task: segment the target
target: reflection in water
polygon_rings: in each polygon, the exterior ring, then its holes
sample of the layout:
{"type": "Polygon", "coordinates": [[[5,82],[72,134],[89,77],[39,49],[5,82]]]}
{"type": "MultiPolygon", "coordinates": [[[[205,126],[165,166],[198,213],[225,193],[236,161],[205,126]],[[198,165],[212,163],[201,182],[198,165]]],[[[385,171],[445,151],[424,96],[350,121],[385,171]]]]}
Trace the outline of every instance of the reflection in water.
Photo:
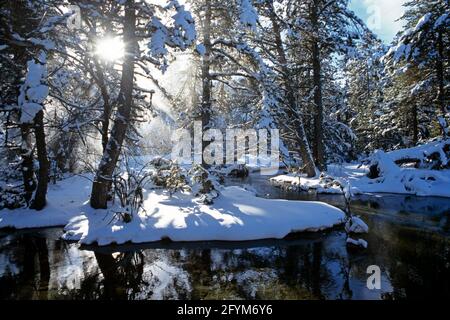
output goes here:
{"type": "Polygon", "coordinates": [[[57,239],[62,232],[58,229],[24,232],[0,235],[0,299],[226,299],[394,299],[432,297],[450,297],[450,244],[447,238],[396,226],[378,221],[371,223],[372,231],[368,238],[370,245],[368,250],[361,253],[348,253],[345,247],[345,234],[339,230],[320,235],[306,235],[299,239],[277,241],[273,240],[239,243],[152,244],[139,246],[127,246],[102,248],[79,248],[77,244],[67,244],[57,239]],[[382,291],[366,289],[366,267],[374,263],[382,268],[382,291]]]}
{"type": "MultiPolygon", "coordinates": [[[[370,233],[365,237],[369,243],[369,249],[361,252],[346,252],[345,235],[342,231],[336,230],[326,233],[294,235],[284,240],[270,240],[235,243],[213,242],[191,243],[158,243],[97,248],[80,248],[78,244],[64,242],[58,239],[63,231],[59,229],[0,232],[0,299],[286,299],[398,299],[431,297],[450,298],[450,244],[449,229],[450,201],[447,199],[384,195],[380,196],[360,196],[353,201],[352,210],[363,216],[370,228],[370,233]],[[367,269],[371,265],[379,265],[382,271],[382,290],[371,290],[366,289],[367,269]]],[[[315,195],[281,191],[270,186],[264,178],[251,177],[242,183],[252,183],[259,195],[268,197],[304,200],[320,200],[339,206],[343,203],[340,195],[315,195]]]]}
{"type": "Polygon", "coordinates": [[[0,268],[0,292],[1,296],[9,296],[15,299],[45,299],[48,288],[50,276],[50,267],[49,263],[47,242],[45,237],[36,237],[26,234],[20,234],[15,237],[5,237],[5,249],[10,248],[14,250],[14,255],[3,255],[3,249],[0,260],[3,264],[0,268]]]}

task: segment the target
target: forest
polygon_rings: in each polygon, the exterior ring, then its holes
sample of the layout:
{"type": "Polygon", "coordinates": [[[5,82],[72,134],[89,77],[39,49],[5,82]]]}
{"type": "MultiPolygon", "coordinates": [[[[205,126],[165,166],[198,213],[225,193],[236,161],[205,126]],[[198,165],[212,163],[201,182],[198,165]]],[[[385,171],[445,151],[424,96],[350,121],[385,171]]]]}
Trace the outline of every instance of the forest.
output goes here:
{"type": "Polygon", "coordinates": [[[64,227],[60,239],[86,245],[192,241],[251,241],[265,239],[283,239],[296,233],[321,231],[343,226],[346,246],[360,251],[371,247],[366,235],[371,223],[355,212],[365,196],[390,197],[438,198],[447,209],[450,196],[450,5],[448,0],[409,0],[404,5],[403,26],[391,43],[384,42],[350,6],[350,0],[2,0],[0,6],[0,230],[64,227]],[[290,193],[291,197],[277,197],[259,189],[261,185],[277,193],[290,193]]]}

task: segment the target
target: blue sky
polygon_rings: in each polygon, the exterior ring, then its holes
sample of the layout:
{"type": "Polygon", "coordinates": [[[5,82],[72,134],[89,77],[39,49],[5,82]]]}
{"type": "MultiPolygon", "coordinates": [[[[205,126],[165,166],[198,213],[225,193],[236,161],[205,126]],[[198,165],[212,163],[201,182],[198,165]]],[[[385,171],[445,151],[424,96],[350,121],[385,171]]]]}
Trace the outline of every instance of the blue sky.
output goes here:
{"type": "Polygon", "coordinates": [[[395,21],[402,16],[404,11],[402,4],[406,2],[406,0],[350,0],[350,7],[357,13],[359,17],[363,19],[371,28],[385,43],[389,44],[393,39],[395,35],[402,27],[402,21],[395,21]]]}

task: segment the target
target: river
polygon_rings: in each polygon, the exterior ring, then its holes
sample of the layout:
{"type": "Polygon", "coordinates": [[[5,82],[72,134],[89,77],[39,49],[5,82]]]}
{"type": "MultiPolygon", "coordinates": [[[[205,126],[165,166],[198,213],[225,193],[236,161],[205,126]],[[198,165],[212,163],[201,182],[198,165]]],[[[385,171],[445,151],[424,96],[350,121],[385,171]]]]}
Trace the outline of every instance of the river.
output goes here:
{"type": "MultiPolygon", "coordinates": [[[[450,298],[450,199],[393,195],[364,195],[353,199],[351,207],[354,214],[360,215],[370,227],[370,234],[362,236],[369,242],[368,250],[348,251],[345,244],[346,236],[341,228],[321,233],[292,235],[285,239],[242,242],[159,243],[105,247],[81,247],[75,243],[60,241],[61,228],[13,231],[0,231],[0,299],[395,299],[450,298]],[[381,290],[369,290],[366,284],[368,276],[367,269],[371,264],[381,268],[381,290]]],[[[342,195],[322,195],[283,191],[270,185],[265,177],[255,175],[243,180],[230,180],[228,184],[250,185],[262,197],[296,200],[320,200],[339,207],[343,206],[342,195]]]]}

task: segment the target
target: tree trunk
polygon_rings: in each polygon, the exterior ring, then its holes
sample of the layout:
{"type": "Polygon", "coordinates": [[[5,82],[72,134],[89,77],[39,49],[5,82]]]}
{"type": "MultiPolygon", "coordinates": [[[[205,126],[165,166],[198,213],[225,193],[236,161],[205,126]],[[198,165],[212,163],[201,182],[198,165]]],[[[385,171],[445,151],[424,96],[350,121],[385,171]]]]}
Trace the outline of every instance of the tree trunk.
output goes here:
{"type": "Polygon", "coordinates": [[[111,111],[111,110],[110,106],[108,102],[104,102],[103,110],[104,108],[102,123],[102,134],[101,132],[102,138],[102,148],[103,154],[106,150],[106,149],[109,137],[108,135],[109,133],[109,119],[111,111]]]}
{"type": "Polygon", "coordinates": [[[419,133],[418,122],[418,113],[417,106],[415,103],[412,108],[412,121],[413,137],[413,141],[414,145],[417,145],[419,133]]]}
{"type": "Polygon", "coordinates": [[[442,35],[442,32],[439,32],[438,39],[438,51],[439,55],[436,61],[436,69],[438,84],[438,104],[440,111],[442,119],[441,125],[444,139],[447,138],[447,127],[448,125],[445,118],[447,111],[445,90],[444,67],[444,63],[445,59],[444,54],[444,47],[442,35]]]}
{"type": "MultiPolygon", "coordinates": [[[[205,14],[203,24],[203,44],[205,47],[205,51],[202,60],[202,97],[200,115],[198,120],[202,122],[202,129],[203,133],[211,127],[210,121],[211,119],[211,109],[212,105],[211,100],[211,78],[210,74],[211,62],[211,53],[212,49],[211,38],[211,26],[212,12],[210,0],[205,0],[205,14]]],[[[202,165],[205,169],[208,166],[205,161],[203,153],[206,148],[210,143],[209,141],[202,141],[202,165]]]]}
{"type": "Polygon", "coordinates": [[[297,121],[296,129],[296,141],[299,147],[299,152],[306,172],[309,177],[314,177],[316,174],[316,168],[311,153],[309,144],[304,127],[303,120],[301,115],[295,115],[298,108],[295,97],[294,90],[291,85],[291,80],[289,76],[290,72],[287,66],[287,60],[282,41],[281,32],[273,6],[273,4],[270,4],[270,16],[273,27],[276,48],[278,57],[278,61],[282,69],[284,86],[286,91],[286,98],[288,105],[288,115],[297,121]]]}
{"type": "MultiPolygon", "coordinates": [[[[29,123],[19,123],[21,138],[21,145],[20,152],[22,160],[21,165],[24,187],[24,197],[27,204],[32,208],[39,210],[45,207],[49,172],[49,165],[47,157],[44,126],[43,123],[43,110],[35,116],[33,121],[34,125],[29,123]],[[34,162],[33,147],[31,130],[34,126],[35,132],[36,146],[40,168],[37,182],[34,169],[34,162]],[[33,201],[33,193],[36,191],[33,201]]],[[[25,34],[39,26],[40,20],[38,13],[33,11],[26,1],[11,1],[8,5],[13,18],[10,29],[25,34]]],[[[21,85],[26,74],[26,69],[27,63],[32,57],[32,51],[20,45],[13,45],[14,59],[21,71],[16,73],[17,93],[18,97],[21,93],[21,85]]],[[[18,121],[22,111],[18,108],[18,121]]]]}
{"type": "MultiPolygon", "coordinates": [[[[324,171],[326,168],[324,152],[323,133],[323,110],[322,87],[322,79],[321,60],[319,42],[317,38],[313,37],[312,42],[312,58],[313,74],[314,96],[315,111],[314,118],[314,134],[313,153],[316,164],[319,169],[324,171]]],[[[319,30],[318,15],[318,5],[316,0],[314,2],[311,13],[311,19],[313,30],[319,30]]]]}
{"type": "Polygon", "coordinates": [[[34,172],[33,153],[31,139],[31,132],[30,134],[31,125],[26,123],[20,124],[21,136],[21,156],[22,160],[21,163],[21,168],[24,186],[25,197],[25,201],[29,204],[36,188],[36,182],[34,172]]]}
{"type": "Polygon", "coordinates": [[[34,124],[36,143],[37,156],[39,164],[38,179],[38,183],[36,191],[35,196],[31,205],[31,209],[42,210],[46,205],[46,197],[48,186],[50,166],[47,154],[45,135],[44,122],[43,120],[44,116],[44,112],[40,110],[37,114],[34,120],[35,126],[34,124]]]}
{"type": "MultiPolygon", "coordinates": [[[[32,126],[28,123],[20,123],[19,120],[21,117],[21,111],[19,107],[16,120],[18,123],[20,128],[21,140],[20,152],[21,160],[21,169],[24,188],[24,197],[28,207],[29,206],[36,188],[37,183],[34,171],[34,161],[32,139],[31,130],[32,126]]],[[[31,21],[32,14],[28,11],[24,1],[11,1],[11,2],[4,3],[11,7],[8,11],[12,13],[13,17],[12,21],[17,23],[12,26],[13,30],[20,30],[23,32],[25,27],[34,27],[33,21],[31,21]],[[21,17],[25,17],[25,21],[21,21],[21,17]],[[27,14],[24,16],[20,15],[27,14]]],[[[16,72],[15,86],[16,84],[17,92],[16,97],[20,96],[20,88],[27,71],[27,62],[31,57],[30,53],[24,47],[18,46],[14,46],[12,49],[18,65],[22,66],[20,72],[16,72]]],[[[16,101],[10,103],[17,103],[17,99],[16,101]]]]}
{"type": "Polygon", "coordinates": [[[96,75],[98,80],[97,84],[100,90],[103,102],[103,113],[101,122],[102,124],[101,132],[102,142],[102,148],[103,154],[106,150],[107,144],[108,144],[109,134],[110,119],[112,108],[111,109],[110,99],[104,76],[103,70],[98,60],[94,56],[94,62],[96,70],[96,75]]]}
{"type": "Polygon", "coordinates": [[[118,100],[118,107],[110,137],[98,169],[96,177],[93,185],[90,202],[91,206],[96,209],[107,208],[108,194],[112,180],[112,176],[116,167],[117,163],[130,121],[131,112],[133,105],[134,67],[134,61],[136,49],[136,15],[133,0],[128,0],[126,4],[124,22],[124,29],[123,36],[126,52],[122,68],[122,74],[120,90],[118,100]]]}

